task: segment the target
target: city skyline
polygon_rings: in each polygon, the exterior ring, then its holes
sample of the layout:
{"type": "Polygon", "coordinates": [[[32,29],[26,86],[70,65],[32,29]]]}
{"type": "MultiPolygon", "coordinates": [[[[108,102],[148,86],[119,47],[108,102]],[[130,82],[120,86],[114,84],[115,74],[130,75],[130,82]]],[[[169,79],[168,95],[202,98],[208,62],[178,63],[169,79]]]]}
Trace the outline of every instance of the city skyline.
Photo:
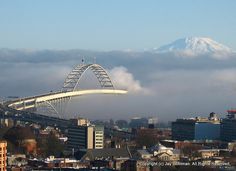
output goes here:
{"type": "Polygon", "coordinates": [[[127,0],[112,1],[44,0],[36,1],[28,0],[0,1],[0,150],[0,170],[57,170],[120,171],[179,170],[236,170],[236,36],[236,0],[192,1],[186,0],[153,0],[145,1],[127,0]]]}

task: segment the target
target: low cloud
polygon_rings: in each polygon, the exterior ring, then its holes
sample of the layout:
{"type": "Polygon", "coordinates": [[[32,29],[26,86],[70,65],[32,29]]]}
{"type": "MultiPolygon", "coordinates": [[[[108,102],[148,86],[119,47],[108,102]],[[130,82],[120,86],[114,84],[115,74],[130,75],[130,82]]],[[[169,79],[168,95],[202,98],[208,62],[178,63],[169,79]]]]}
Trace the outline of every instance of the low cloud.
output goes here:
{"type": "Polygon", "coordinates": [[[115,85],[115,87],[123,89],[127,89],[130,93],[147,93],[147,89],[141,86],[140,81],[135,79],[132,73],[129,72],[128,69],[122,66],[118,67],[116,67],[111,70],[110,69],[110,74],[113,81],[115,85]]]}
{"type": "MultiPolygon", "coordinates": [[[[207,56],[193,57],[185,58],[177,57],[173,54],[157,54],[146,52],[142,53],[124,52],[87,52],[78,50],[62,51],[40,51],[29,53],[24,51],[14,50],[0,50],[0,98],[6,97],[10,95],[14,95],[23,97],[46,93],[52,90],[56,91],[61,89],[64,80],[74,66],[81,62],[81,56],[97,56],[97,62],[105,68],[111,68],[108,72],[112,79],[116,88],[127,89],[130,94],[122,96],[95,95],[87,96],[81,96],[73,99],[72,104],[68,113],[68,117],[79,113],[83,116],[94,119],[110,118],[121,119],[129,118],[132,116],[157,116],[160,121],[168,121],[183,117],[207,116],[209,112],[224,113],[228,108],[235,107],[236,85],[236,56],[229,57],[225,60],[220,60],[207,56]],[[104,105],[108,106],[105,109],[104,105]]],[[[98,83],[92,72],[82,78],[80,88],[94,88],[98,83]]]]}
{"type": "Polygon", "coordinates": [[[213,53],[193,52],[195,51],[190,50],[186,49],[188,50],[174,50],[174,51],[170,53],[170,52],[166,54],[181,58],[187,58],[185,59],[191,58],[189,59],[196,58],[206,57],[211,58],[217,60],[226,60],[231,58],[235,58],[235,53],[230,51],[231,52],[223,51],[217,51],[213,53]]]}
{"type": "Polygon", "coordinates": [[[226,69],[222,70],[216,70],[212,75],[212,80],[214,81],[215,85],[215,86],[229,89],[229,90],[234,91],[236,90],[236,69],[226,69]]]}

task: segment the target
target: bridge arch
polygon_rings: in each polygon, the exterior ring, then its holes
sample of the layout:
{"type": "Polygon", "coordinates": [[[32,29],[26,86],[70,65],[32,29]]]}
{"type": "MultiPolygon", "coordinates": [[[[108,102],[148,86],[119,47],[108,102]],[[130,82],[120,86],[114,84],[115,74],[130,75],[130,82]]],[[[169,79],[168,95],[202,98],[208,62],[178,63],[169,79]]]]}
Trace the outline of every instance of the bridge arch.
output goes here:
{"type": "Polygon", "coordinates": [[[79,64],[69,73],[65,80],[63,85],[62,92],[75,91],[76,88],[81,78],[87,70],[91,70],[94,74],[99,82],[102,89],[103,88],[114,89],[114,86],[108,74],[105,69],[101,66],[97,64],[79,64]]]}
{"type": "Polygon", "coordinates": [[[101,66],[97,64],[79,64],[69,73],[64,82],[62,89],[58,91],[29,97],[21,98],[4,103],[5,106],[19,111],[24,110],[29,110],[35,108],[37,109],[37,113],[41,109],[43,110],[42,114],[47,114],[55,116],[60,118],[64,118],[66,114],[66,108],[72,97],[93,94],[126,94],[127,92],[126,90],[116,89],[115,88],[108,74],[105,69],[101,66]],[[80,89],[76,89],[82,76],[87,70],[91,70],[98,80],[100,84],[101,88],[97,89],[86,89],[84,90],[80,89]],[[46,113],[47,110],[50,113],[46,113]]]}

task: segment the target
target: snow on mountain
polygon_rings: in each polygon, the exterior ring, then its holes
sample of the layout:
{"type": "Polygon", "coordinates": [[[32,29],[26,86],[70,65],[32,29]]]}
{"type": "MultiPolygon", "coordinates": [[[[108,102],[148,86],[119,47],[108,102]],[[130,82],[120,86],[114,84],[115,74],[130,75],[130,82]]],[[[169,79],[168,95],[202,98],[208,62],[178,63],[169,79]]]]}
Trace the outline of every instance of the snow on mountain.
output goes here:
{"type": "Polygon", "coordinates": [[[208,55],[214,58],[220,59],[224,59],[227,58],[233,54],[233,50],[228,47],[213,40],[209,38],[203,37],[189,37],[185,38],[179,39],[169,44],[159,47],[161,48],[153,49],[154,52],[159,53],[173,53],[176,55],[186,57],[193,57],[205,55],[208,55]]]}

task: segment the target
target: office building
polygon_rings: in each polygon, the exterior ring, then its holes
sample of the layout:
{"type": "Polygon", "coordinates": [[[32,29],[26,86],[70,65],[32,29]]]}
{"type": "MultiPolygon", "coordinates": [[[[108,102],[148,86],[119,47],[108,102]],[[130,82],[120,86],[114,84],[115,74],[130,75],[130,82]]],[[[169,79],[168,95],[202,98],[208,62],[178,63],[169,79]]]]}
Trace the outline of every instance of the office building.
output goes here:
{"type": "Polygon", "coordinates": [[[208,118],[203,118],[199,117],[187,119],[178,119],[174,122],[172,122],[172,139],[175,140],[183,141],[184,140],[216,140],[220,139],[220,121],[213,112],[212,112],[208,118]]]}
{"type": "Polygon", "coordinates": [[[102,126],[95,126],[94,129],[94,149],[102,149],[104,145],[104,127],[102,126]]]}
{"type": "Polygon", "coordinates": [[[148,128],[155,128],[156,127],[158,122],[158,118],[156,117],[152,117],[148,118],[148,128]]]}
{"type": "Polygon", "coordinates": [[[235,141],[236,139],[236,110],[227,110],[228,114],[226,118],[222,119],[221,124],[221,140],[224,141],[235,141]]]}
{"type": "Polygon", "coordinates": [[[97,126],[90,124],[91,123],[87,120],[86,120],[79,118],[77,121],[73,120],[71,125],[68,129],[68,141],[67,146],[68,150],[76,151],[80,149],[102,149],[104,145],[104,127],[102,126],[97,126]]]}
{"type": "Polygon", "coordinates": [[[147,118],[135,117],[131,119],[130,124],[129,124],[131,128],[135,128],[146,127],[148,126],[148,119],[147,118]]]}
{"type": "Polygon", "coordinates": [[[7,142],[5,141],[0,141],[0,171],[6,171],[6,167],[7,155],[7,142]]]}
{"type": "Polygon", "coordinates": [[[94,130],[93,126],[87,126],[73,125],[68,128],[68,142],[67,146],[69,150],[73,150],[77,151],[79,149],[93,149],[93,128],[94,130]]]}
{"type": "Polygon", "coordinates": [[[88,125],[86,126],[90,125],[90,121],[88,119],[82,118],[79,118],[75,119],[70,119],[71,124],[76,125],[83,126],[85,126],[88,125]]]}

